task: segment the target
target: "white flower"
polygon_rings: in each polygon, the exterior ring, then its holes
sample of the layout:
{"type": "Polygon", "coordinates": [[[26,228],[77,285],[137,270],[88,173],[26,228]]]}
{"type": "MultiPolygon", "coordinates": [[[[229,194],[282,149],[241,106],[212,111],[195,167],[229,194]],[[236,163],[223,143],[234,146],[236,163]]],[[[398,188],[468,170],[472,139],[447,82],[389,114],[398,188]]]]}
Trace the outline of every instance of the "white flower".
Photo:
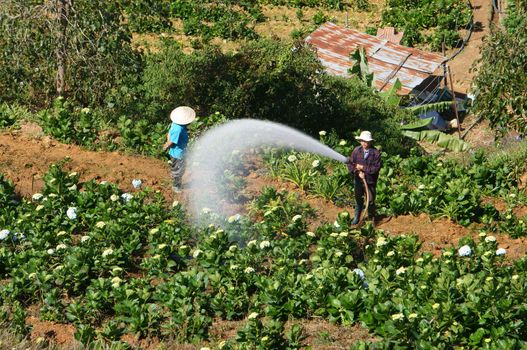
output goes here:
{"type": "Polygon", "coordinates": [[[270,242],[266,240],[265,240],[261,242],[259,246],[260,246],[260,249],[264,249],[270,246],[270,242]]]}
{"type": "Polygon", "coordinates": [[[87,114],[90,113],[90,109],[91,108],[85,107],[81,109],[81,113],[87,114]]]}
{"type": "Polygon", "coordinates": [[[101,229],[105,227],[106,223],[104,221],[100,221],[98,222],[97,222],[95,226],[96,226],[96,227],[101,229]]]}
{"type": "Polygon", "coordinates": [[[311,237],[316,237],[315,233],[314,233],[310,231],[309,231],[305,233],[307,234],[306,235],[310,236],[311,237]]]}
{"type": "Polygon", "coordinates": [[[517,280],[519,277],[519,275],[514,275],[510,278],[512,278],[512,280],[517,280]]]}
{"type": "Polygon", "coordinates": [[[486,233],[484,232],[480,232],[479,235],[479,237],[485,237],[486,235],[486,233]]]}
{"type": "Polygon", "coordinates": [[[321,136],[325,136],[326,135],[326,131],[322,130],[320,131],[319,132],[320,137],[321,136]]]}
{"type": "Polygon", "coordinates": [[[291,156],[287,156],[289,157],[287,158],[289,162],[295,162],[297,159],[298,158],[294,155],[289,155],[291,156]]]}
{"type": "Polygon", "coordinates": [[[51,255],[54,254],[55,250],[54,252],[54,249],[51,249],[51,248],[47,250],[47,254],[51,255]]]}
{"type": "Polygon", "coordinates": [[[121,196],[125,202],[129,202],[133,197],[134,196],[129,193],[123,193],[121,196]]]}
{"type": "Polygon", "coordinates": [[[333,224],[335,226],[333,227],[340,228],[340,225],[336,219],[333,224]]]}
{"type": "Polygon", "coordinates": [[[400,320],[404,318],[404,314],[400,313],[395,314],[391,315],[392,320],[397,321],[395,320],[400,320]]]}
{"type": "Polygon", "coordinates": [[[10,232],[9,230],[5,229],[4,229],[0,231],[0,240],[4,240],[5,239],[9,236],[10,232]]]}
{"type": "Polygon", "coordinates": [[[295,215],[292,219],[293,222],[295,222],[301,219],[302,217],[302,215],[295,215]]]}
{"type": "Polygon", "coordinates": [[[344,231],[340,233],[339,236],[342,237],[347,237],[348,236],[348,232],[346,231],[344,231]]]}
{"type": "Polygon", "coordinates": [[[416,263],[420,263],[424,262],[424,259],[422,258],[418,258],[417,260],[416,258],[416,263]]]}
{"type": "Polygon", "coordinates": [[[39,193],[35,193],[34,195],[33,193],[32,199],[36,201],[38,201],[43,198],[43,194],[39,193]]]}
{"type": "Polygon", "coordinates": [[[196,249],[193,253],[193,257],[196,258],[202,253],[203,253],[203,251],[199,249],[196,249]]]}
{"type": "Polygon", "coordinates": [[[458,250],[458,254],[463,257],[466,256],[470,256],[472,252],[471,248],[467,245],[464,245],[458,250]]]}
{"type": "Polygon", "coordinates": [[[59,250],[65,249],[68,247],[64,244],[58,244],[56,247],[57,252],[59,250]]]}
{"type": "Polygon", "coordinates": [[[116,194],[112,194],[110,198],[110,200],[114,202],[118,200],[119,198],[116,194]]]}
{"type": "Polygon", "coordinates": [[[500,248],[496,250],[496,255],[501,256],[501,255],[505,255],[506,253],[506,249],[502,248],[500,248]]]}
{"type": "Polygon", "coordinates": [[[75,184],[71,185],[73,186],[68,187],[68,190],[72,191],[76,191],[77,189],[77,185],[75,184]]]}
{"type": "Polygon", "coordinates": [[[231,266],[230,264],[230,269],[233,270],[237,270],[239,267],[240,266],[236,264],[232,264],[231,266]]]}
{"type": "Polygon", "coordinates": [[[320,165],[320,161],[318,160],[314,160],[312,163],[312,167],[315,168],[319,166],[320,165]]]}
{"type": "Polygon", "coordinates": [[[444,251],[446,252],[443,252],[443,256],[448,257],[452,256],[452,252],[448,251],[444,251]]]}
{"type": "Polygon", "coordinates": [[[38,211],[42,210],[43,208],[44,210],[44,205],[38,205],[35,210],[38,211]]]}
{"type": "Polygon", "coordinates": [[[142,184],[142,181],[139,179],[133,179],[132,182],[133,187],[136,189],[140,188],[142,184]]]}
{"type": "Polygon", "coordinates": [[[396,275],[398,275],[402,274],[406,272],[406,268],[404,267],[400,267],[400,268],[396,270],[396,275]]]}
{"type": "Polygon", "coordinates": [[[244,272],[247,273],[254,273],[255,271],[255,269],[251,267],[246,267],[248,268],[245,268],[244,272]]]}
{"type": "Polygon", "coordinates": [[[67,234],[66,231],[60,231],[57,233],[57,237],[59,237],[63,236],[67,234]]]}
{"type": "Polygon", "coordinates": [[[512,193],[508,195],[512,198],[515,198],[516,196],[516,194],[512,193]]]}
{"type": "Polygon", "coordinates": [[[237,245],[231,245],[228,250],[230,251],[228,252],[233,252],[237,250],[238,246],[237,248],[237,245]]]}
{"type": "Polygon", "coordinates": [[[112,269],[112,273],[116,274],[121,272],[124,270],[120,267],[115,267],[112,269]]]}
{"type": "Polygon", "coordinates": [[[255,245],[256,245],[257,241],[256,240],[252,240],[248,242],[247,245],[249,247],[255,245]]]}
{"type": "Polygon", "coordinates": [[[208,347],[201,347],[200,350],[212,350],[208,347]]]}
{"type": "Polygon", "coordinates": [[[102,257],[106,257],[113,254],[114,253],[113,249],[109,248],[107,249],[105,249],[102,254],[102,257]]]}
{"type": "Polygon", "coordinates": [[[416,313],[412,313],[408,315],[408,319],[413,319],[417,317],[418,315],[416,313]]]}
{"type": "Polygon", "coordinates": [[[438,309],[440,306],[440,304],[438,303],[434,303],[432,306],[433,309],[438,309]]]}
{"type": "Polygon", "coordinates": [[[81,242],[83,243],[89,240],[90,238],[90,236],[85,235],[87,236],[82,236],[81,238],[81,242]]]}
{"type": "Polygon", "coordinates": [[[485,242],[495,242],[496,240],[497,239],[493,236],[488,236],[485,238],[485,242]]]}
{"type": "Polygon", "coordinates": [[[339,257],[343,255],[343,252],[340,251],[336,251],[338,252],[335,252],[335,254],[338,258],[339,257]]]}
{"type": "Polygon", "coordinates": [[[248,317],[248,319],[256,319],[259,315],[258,313],[254,312],[252,312],[248,317]]]}
{"type": "Polygon", "coordinates": [[[356,268],[352,271],[360,277],[360,279],[365,279],[365,275],[363,271],[359,268],[356,268]]]}
{"type": "Polygon", "coordinates": [[[103,185],[107,184],[107,181],[104,180],[102,181],[98,184],[103,185]]]}
{"type": "Polygon", "coordinates": [[[425,189],[427,187],[423,184],[420,184],[418,187],[419,190],[425,189]]]}
{"type": "Polygon", "coordinates": [[[395,255],[395,252],[393,251],[389,251],[387,254],[388,257],[391,257],[395,255]]]}
{"type": "Polygon", "coordinates": [[[389,242],[387,242],[385,237],[381,236],[382,237],[379,237],[376,243],[376,246],[379,247],[386,245],[389,242]]]}
{"type": "Polygon", "coordinates": [[[76,215],[77,208],[75,207],[69,207],[67,210],[67,217],[71,220],[73,220],[77,218],[77,213],[76,215]]]}
{"type": "Polygon", "coordinates": [[[176,202],[175,200],[172,204],[172,207],[175,208],[179,206],[180,204],[180,202],[176,200],[176,202]]]}

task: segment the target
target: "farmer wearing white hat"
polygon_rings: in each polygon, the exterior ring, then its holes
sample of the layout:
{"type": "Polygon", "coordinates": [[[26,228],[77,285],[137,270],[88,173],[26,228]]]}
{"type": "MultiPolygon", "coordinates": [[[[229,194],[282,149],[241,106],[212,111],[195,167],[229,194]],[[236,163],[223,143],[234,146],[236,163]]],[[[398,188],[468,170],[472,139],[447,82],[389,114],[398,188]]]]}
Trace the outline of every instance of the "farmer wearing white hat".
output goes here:
{"type": "Polygon", "coordinates": [[[173,191],[177,193],[181,192],[182,178],[185,169],[184,160],[184,154],[188,141],[188,136],[187,125],[191,123],[195,118],[195,112],[192,108],[185,106],[176,107],[171,113],[170,118],[172,122],[167,137],[167,141],[163,146],[163,150],[167,150],[170,157],[171,171],[171,175],[173,179],[173,191]]]}
{"type": "Polygon", "coordinates": [[[364,207],[364,198],[366,191],[364,184],[365,181],[369,191],[368,216],[374,222],[375,210],[375,205],[376,185],[381,165],[381,160],[380,151],[371,145],[374,141],[370,131],[362,131],[360,135],[355,138],[359,141],[361,145],[355,148],[347,161],[348,170],[354,177],[354,193],[356,202],[355,215],[352,224],[356,224],[359,222],[361,213],[364,207]]]}

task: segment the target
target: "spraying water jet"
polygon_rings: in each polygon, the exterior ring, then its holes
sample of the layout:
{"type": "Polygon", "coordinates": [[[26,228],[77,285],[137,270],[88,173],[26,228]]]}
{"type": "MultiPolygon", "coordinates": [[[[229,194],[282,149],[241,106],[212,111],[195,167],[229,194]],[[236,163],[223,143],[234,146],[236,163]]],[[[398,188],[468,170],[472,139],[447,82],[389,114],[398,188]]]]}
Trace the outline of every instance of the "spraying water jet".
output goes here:
{"type": "Polygon", "coordinates": [[[263,146],[270,146],[314,153],[345,163],[347,158],[315,139],[295,129],[278,123],[266,121],[249,119],[232,120],[208,131],[195,142],[190,148],[187,159],[192,178],[190,186],[189,208],[193,218],[197,218],[205,207],[219,214],[222,213],[221,201],[228,195],[220,185],[221,178],[226,167],[226,157],[263,146]]]}

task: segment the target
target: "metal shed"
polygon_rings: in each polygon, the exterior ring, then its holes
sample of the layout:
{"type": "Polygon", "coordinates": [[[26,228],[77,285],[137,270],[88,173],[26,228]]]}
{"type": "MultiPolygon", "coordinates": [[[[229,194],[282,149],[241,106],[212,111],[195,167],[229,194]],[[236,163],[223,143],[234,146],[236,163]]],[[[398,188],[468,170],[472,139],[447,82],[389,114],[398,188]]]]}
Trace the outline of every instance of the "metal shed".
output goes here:
{"type": "Polygon", "coordinates": [[[356,30],[339,26],[328,21],[306,38],[306,42],[310,44],[316,49],[317,55],[329,74],[345,77],[349,76],[348,70],[352,65],[349,55],[362,46],[367,56],[370,72],[374,73],[377,90],[388,90],[397,78],[403,85],[397,94],[404,95],[418,91],[421,83],[435,73],[442,76],[442,72],[436,72],[441,65],[448,60],[445,56],[399,45],[378,37],[363,33],[356,30]]]}

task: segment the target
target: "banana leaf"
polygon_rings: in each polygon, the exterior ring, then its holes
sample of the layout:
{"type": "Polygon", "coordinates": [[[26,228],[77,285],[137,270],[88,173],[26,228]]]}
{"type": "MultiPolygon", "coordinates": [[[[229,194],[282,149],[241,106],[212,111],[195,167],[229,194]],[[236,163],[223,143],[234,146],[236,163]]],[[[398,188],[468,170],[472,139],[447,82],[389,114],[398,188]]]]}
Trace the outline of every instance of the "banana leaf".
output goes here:
{"type": "Polygon", "coordinates": [[[421,105],[408,107],[405,109],[411,111],[414,115],[418,115],[426,113],[432,111],[442,112],[448,110],[452,105],[452,101],[443,101],[439,102],[421,105]]]}
{"type": "Polygon", "coordinates": [[[423,118],[425,119],[421,119],[417,120],[414,122],[404,125],[403,124],[400,128],[403,130],[409,130],[420,129],[429,125],[433,120],[433,118],[423,118]]]}
{"type": "Polygon", "coordinates": [[[470,147],[470,145],[462,140],[454,136],[446,134],[442,132],[435,130],[414,131],[406,130],[402,130],[403,135],[419,141],[427,141],[431,143],[436,144],[440,147],[447,149],[454,152],[460,152],[468,150],[470,147]]]}

